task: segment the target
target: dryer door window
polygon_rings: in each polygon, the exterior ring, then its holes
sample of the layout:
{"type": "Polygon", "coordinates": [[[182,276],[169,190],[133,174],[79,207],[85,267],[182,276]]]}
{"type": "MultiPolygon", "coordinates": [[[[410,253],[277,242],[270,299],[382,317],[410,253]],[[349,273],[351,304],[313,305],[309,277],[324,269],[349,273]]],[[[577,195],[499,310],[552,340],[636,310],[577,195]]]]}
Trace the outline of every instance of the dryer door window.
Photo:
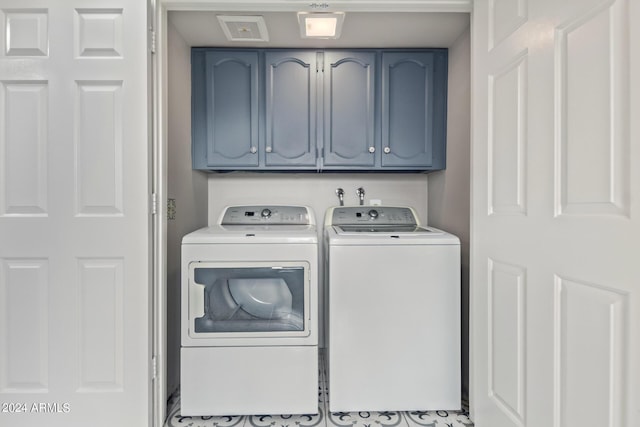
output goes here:
{"type": "Polygon", "coordinates": [[[309,303],[309,267],[307,263],[280,263],[276,265],[266,265],[260,264],[244,265],[225,263],[195,262],[190,264],[189,291],[190,328],[188,333],[195,338],[202,338],[223,335],[227,337],[237,336],[242,337],[289,336],[304,336],[308,334],[307,316],[309,303]]]}

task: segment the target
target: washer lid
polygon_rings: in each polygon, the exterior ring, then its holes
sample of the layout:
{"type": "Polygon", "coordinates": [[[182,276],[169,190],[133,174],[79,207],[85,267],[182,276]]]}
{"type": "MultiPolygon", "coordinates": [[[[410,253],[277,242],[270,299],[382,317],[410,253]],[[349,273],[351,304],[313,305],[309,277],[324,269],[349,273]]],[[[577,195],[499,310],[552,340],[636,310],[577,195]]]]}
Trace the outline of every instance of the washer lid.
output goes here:
{"type": "Polygon", "coordinates": [[[396,226],[386,228],[382,226],[374,227],[352,226],[337,226],[336,225],[325,228],[325,234],[329,246],[377,246],[400,245],[459,245],[460,241],[456,236],[441,230],[431,227],[414,227],[410,230],[405,230],[396,226]]]}
{"type": "Polygon", "coordinates": [[[345,225],[335,226],[338,231],[342,234],[347,233],[387,233],[391,234],[400,233],[438,233],[438,230],[412,225],[381,225],[371,224],[367,225],[359,224],[357,225],[345,225]]]}

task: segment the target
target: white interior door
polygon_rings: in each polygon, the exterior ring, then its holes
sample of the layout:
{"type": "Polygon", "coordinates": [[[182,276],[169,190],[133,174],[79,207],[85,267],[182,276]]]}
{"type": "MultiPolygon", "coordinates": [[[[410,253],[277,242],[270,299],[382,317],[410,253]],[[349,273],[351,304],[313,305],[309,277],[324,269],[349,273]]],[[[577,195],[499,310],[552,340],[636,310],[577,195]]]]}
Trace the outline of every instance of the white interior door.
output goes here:
{"type": "Polygon", "coordinates": [[[0,405],[0,426],[148,426],[150,382],[149,305],[149,147],[147,127],[147,65],[146,2],[123,0],[96,1],[4,0],[0,3],[0,405]]]}
{"type": "Polygon", "coordinates": [[[636,426],[640,413],[640,269],[637,262],[640,251],[640,51],[640,2],[633,0],[479,0],[474,2],[473,25],[474,100],[472,274],[473,416],[478,427],[534,426],[574,427],[593,426],[636,426]]]}

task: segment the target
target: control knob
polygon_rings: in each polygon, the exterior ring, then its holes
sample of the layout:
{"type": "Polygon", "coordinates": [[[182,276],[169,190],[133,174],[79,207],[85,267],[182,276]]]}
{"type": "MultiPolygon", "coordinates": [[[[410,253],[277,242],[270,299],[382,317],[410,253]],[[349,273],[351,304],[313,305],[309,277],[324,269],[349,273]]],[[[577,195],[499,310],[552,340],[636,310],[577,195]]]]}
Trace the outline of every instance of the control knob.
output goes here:
{"type": "Polygon", "coordinates": [[[368,211],[368,216],[369,214],[370,219],[374,220],[378,218],[379,214],[377,210],[373,209],[372,209],[368,211]]]}
{"type": "Polygon", "coordinates": [[[266,208],[261,210],[261,217],[265,219],[267,219],[271,217],[272,213],[270,209],[266,208]]]}

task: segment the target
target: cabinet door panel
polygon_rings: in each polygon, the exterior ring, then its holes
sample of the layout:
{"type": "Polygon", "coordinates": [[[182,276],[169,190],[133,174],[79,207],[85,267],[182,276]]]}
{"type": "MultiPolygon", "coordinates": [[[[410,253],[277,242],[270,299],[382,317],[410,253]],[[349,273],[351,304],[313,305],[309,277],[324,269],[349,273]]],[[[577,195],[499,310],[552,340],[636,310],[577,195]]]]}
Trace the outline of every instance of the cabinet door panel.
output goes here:
{"type": "Polygon", "coordinates": [[[317,79],[316,52],[297,52],[269,52],[265,53],[266,65],[266,145],[265,163],[267,167],[287,166],[288,169],[311,168],[316,168],[316,103],[317,79]]]}
{"type": "Polygon", "coordinates": [[[324,151],[323,166],[342,166],[373,167],[379,150],[376,149],[374,135],[375,93],[375,52],[363,52],[329,51],[324,54],[324,151]]]}
{"type": "Polygon", "coordinates": [[[204,129],[206,137],[206,167],[258,167],[257,149],[258,145],[258,52],[247,52],[207,51],[205,58],[204,87],[194,88],[194,92],[204,89],[206,102],[206,125],[204,129]]]}
{"type": "Polygon", "coordinates": [[[445,125],[442,119],[446,119],[446,53],[443,60],[441,53],[437,58],[435,52],[384,52],[382,58],[382,167],[424,168],[444,168],[444,154],[443,150],[445,125]],[[437,153],[437,158],[433,157],[437,153]]]}

